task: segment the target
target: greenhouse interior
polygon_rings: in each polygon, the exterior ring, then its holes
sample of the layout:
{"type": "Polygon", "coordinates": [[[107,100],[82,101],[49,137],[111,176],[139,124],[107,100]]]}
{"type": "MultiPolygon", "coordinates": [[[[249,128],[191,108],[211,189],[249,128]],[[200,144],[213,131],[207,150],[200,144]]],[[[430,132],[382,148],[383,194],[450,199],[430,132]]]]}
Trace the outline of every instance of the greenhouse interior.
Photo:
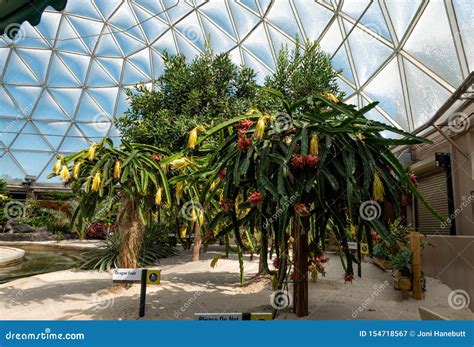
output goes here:
{"type": "Polygon", "coordinates": [[[465,0],[0,0],[0,320],[468,320],[474,320],[474,46],[474,1],[465,0]]]}

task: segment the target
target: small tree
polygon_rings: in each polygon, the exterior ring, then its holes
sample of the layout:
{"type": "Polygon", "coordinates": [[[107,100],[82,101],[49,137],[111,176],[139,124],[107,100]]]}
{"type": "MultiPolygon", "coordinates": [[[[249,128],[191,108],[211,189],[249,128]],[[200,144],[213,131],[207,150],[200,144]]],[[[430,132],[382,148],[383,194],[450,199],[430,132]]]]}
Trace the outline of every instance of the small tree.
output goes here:
{"type": "Polygon", "coordinates": [[[74,192],[81,196],[81,200],[74,214],[72,223],[77,223],[80,230],[83,223],[93,217],[97,210],[99,203],[105,200],[114,201],[120,205],[117,221],[117,225],[120,235],[120,247],[119,266],[130,268],[136,267],[145,228],[151,224],[155,217],[159,207],[164,203],[171,204],[171,200],[166,177],[163,167],[168,162],[160,158],[168,153],[153,146],[128,143],[124,141],[120,147],[114,147],[111,139],[105,138],[99,143],[94,143],[87,149],[68,157],[59,157],[54,167],[54,171],[49,177],[59,176],[66,184],[70,185],[74,192]]]}

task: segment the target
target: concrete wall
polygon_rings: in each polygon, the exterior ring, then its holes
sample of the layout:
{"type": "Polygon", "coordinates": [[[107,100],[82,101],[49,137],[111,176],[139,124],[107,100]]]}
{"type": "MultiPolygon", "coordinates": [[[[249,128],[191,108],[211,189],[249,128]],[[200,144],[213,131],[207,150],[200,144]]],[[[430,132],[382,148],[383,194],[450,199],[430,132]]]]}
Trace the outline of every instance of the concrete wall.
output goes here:
{"type": "MultiPolygon", "coordinates": [[[[422,268],[425,274],[430,277],[437,278],[454,290],[459,288],[464,290],[470,295],[470,309],[474,311],[474,236],[455,236],[431,235],[426,237],[430,245],[423,248],[422,257],[422,268]]],[[[430,290],[429,285],[427,290],[430,290]]]]}

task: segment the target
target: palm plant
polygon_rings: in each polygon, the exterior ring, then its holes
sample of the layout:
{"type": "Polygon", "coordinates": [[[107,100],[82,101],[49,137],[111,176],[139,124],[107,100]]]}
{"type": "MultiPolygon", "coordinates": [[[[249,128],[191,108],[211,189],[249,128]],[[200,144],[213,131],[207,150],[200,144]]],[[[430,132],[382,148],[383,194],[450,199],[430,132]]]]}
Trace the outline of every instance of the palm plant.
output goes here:
{"type": "Polygon", "coordinates": [[[160,205],[165,202],[169,205],[171,201],[166,177],[163,168],[172,157],[161,159],[167,153],[153,146],[123,142],[120,147],[114,147],[113,143],[109,138],[105,138],[99,143],[94,143],[89,148],[68,157],[59,157],[54,167],[54,171],[49,177],[58,176],[66,183],[71,186],[72,190],[81,196],[81,200],[72,218],[72,223],[77,223],[77,227],[80,231],[85,220],[91,220],[103,200],[113,201],[120,206],[117,218],[117,225],[120,235],[120,255],[118,259],[118,265],[131,268],[136,267],[145,229],[151,224],[160,205]]]}
{"type": "MultiPolygon", "coordinates": [[[[320,254],[320,241],[326,237],[328,222],[333,225],[332,230],[339,239],[346,281],[353,281],[353,261],[357,260],[349,250],[348,241],[370,239],[370,230],[374,229],[389,240],[390,234],[382,219],[376,218],[382,208],[380,202],[389,200],[399,212],[399,197],[407,188],[425,203],[400,163],[390,150],[390,146],[401,144],[418,144],[426,141],[401,130],[385,124],[367,119],[364,115],[376,106],[375,102],[359,110],[353,106],[342,103],[332,94],[313,95],[290,104],[282,93],[274,89],[262,88],[280,101],[281,107],[279,114],[263,114],[257,110],[250,110],[247,115],[230,120],[205,132],[198,142],[204,148],[207,140],[226,129],[230,132],[215,148],[203,152],[209,156],[209,164],[199,175],[208,175],[208,185],[201,195],[208,200],[215,199],[216,190],[209,189],[219,173],[225,170],[227,174],[221,183],[222,193],[220,200],[221,211],[211,224],[210,228],[223,218],[228,223],[221,233],[234,232],[236,242],[240,249],[245,249],[240,232],[240,226],[248,226],[252,235],[260,231],[262,259],[267,260],[268,238],[274,239],[279,262],[277,279],[280,289],[290,269],[294,265],[295,295],[295,307],[307,288],[308,260],[320,254]],[[384,138],[380,134],[383,130],[402,135],[401,139],[384,138]],[[292,263],[288,247],[290,236],[295,239],[292,263]],[[286,121],[283,128],[281,120],[282,115],[286,121]]],[[[301,309],[297,314],[304,315],[307,310],[307,303],[301,309]]],[[[268,265],[264,264],[265,269],[271,274],[268,265]]]]}

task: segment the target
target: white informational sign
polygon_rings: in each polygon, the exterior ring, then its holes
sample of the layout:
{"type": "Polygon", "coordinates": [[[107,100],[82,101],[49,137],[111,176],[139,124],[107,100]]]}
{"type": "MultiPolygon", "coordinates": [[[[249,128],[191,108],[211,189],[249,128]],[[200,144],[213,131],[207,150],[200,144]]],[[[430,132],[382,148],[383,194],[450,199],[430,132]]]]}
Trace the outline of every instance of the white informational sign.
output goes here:
{"type": "Polygon", "coordinates": [[[357,242],[348,242],[348,246],[349,250],[357,250],[357,242]]]}
{"type": "Polygon", "coordinates": [[[141,282],[142,270],[140,269],[130,269],[125,268],[121,269],[114,269],[112,273],[112,277],[113,283],[139,283],[141,282]]]}
{"type": "Polygon", "coordinates": [[[195,313],[195,320],[219,321],[233,321],[242,320],[242,313],[195,313]]]}

